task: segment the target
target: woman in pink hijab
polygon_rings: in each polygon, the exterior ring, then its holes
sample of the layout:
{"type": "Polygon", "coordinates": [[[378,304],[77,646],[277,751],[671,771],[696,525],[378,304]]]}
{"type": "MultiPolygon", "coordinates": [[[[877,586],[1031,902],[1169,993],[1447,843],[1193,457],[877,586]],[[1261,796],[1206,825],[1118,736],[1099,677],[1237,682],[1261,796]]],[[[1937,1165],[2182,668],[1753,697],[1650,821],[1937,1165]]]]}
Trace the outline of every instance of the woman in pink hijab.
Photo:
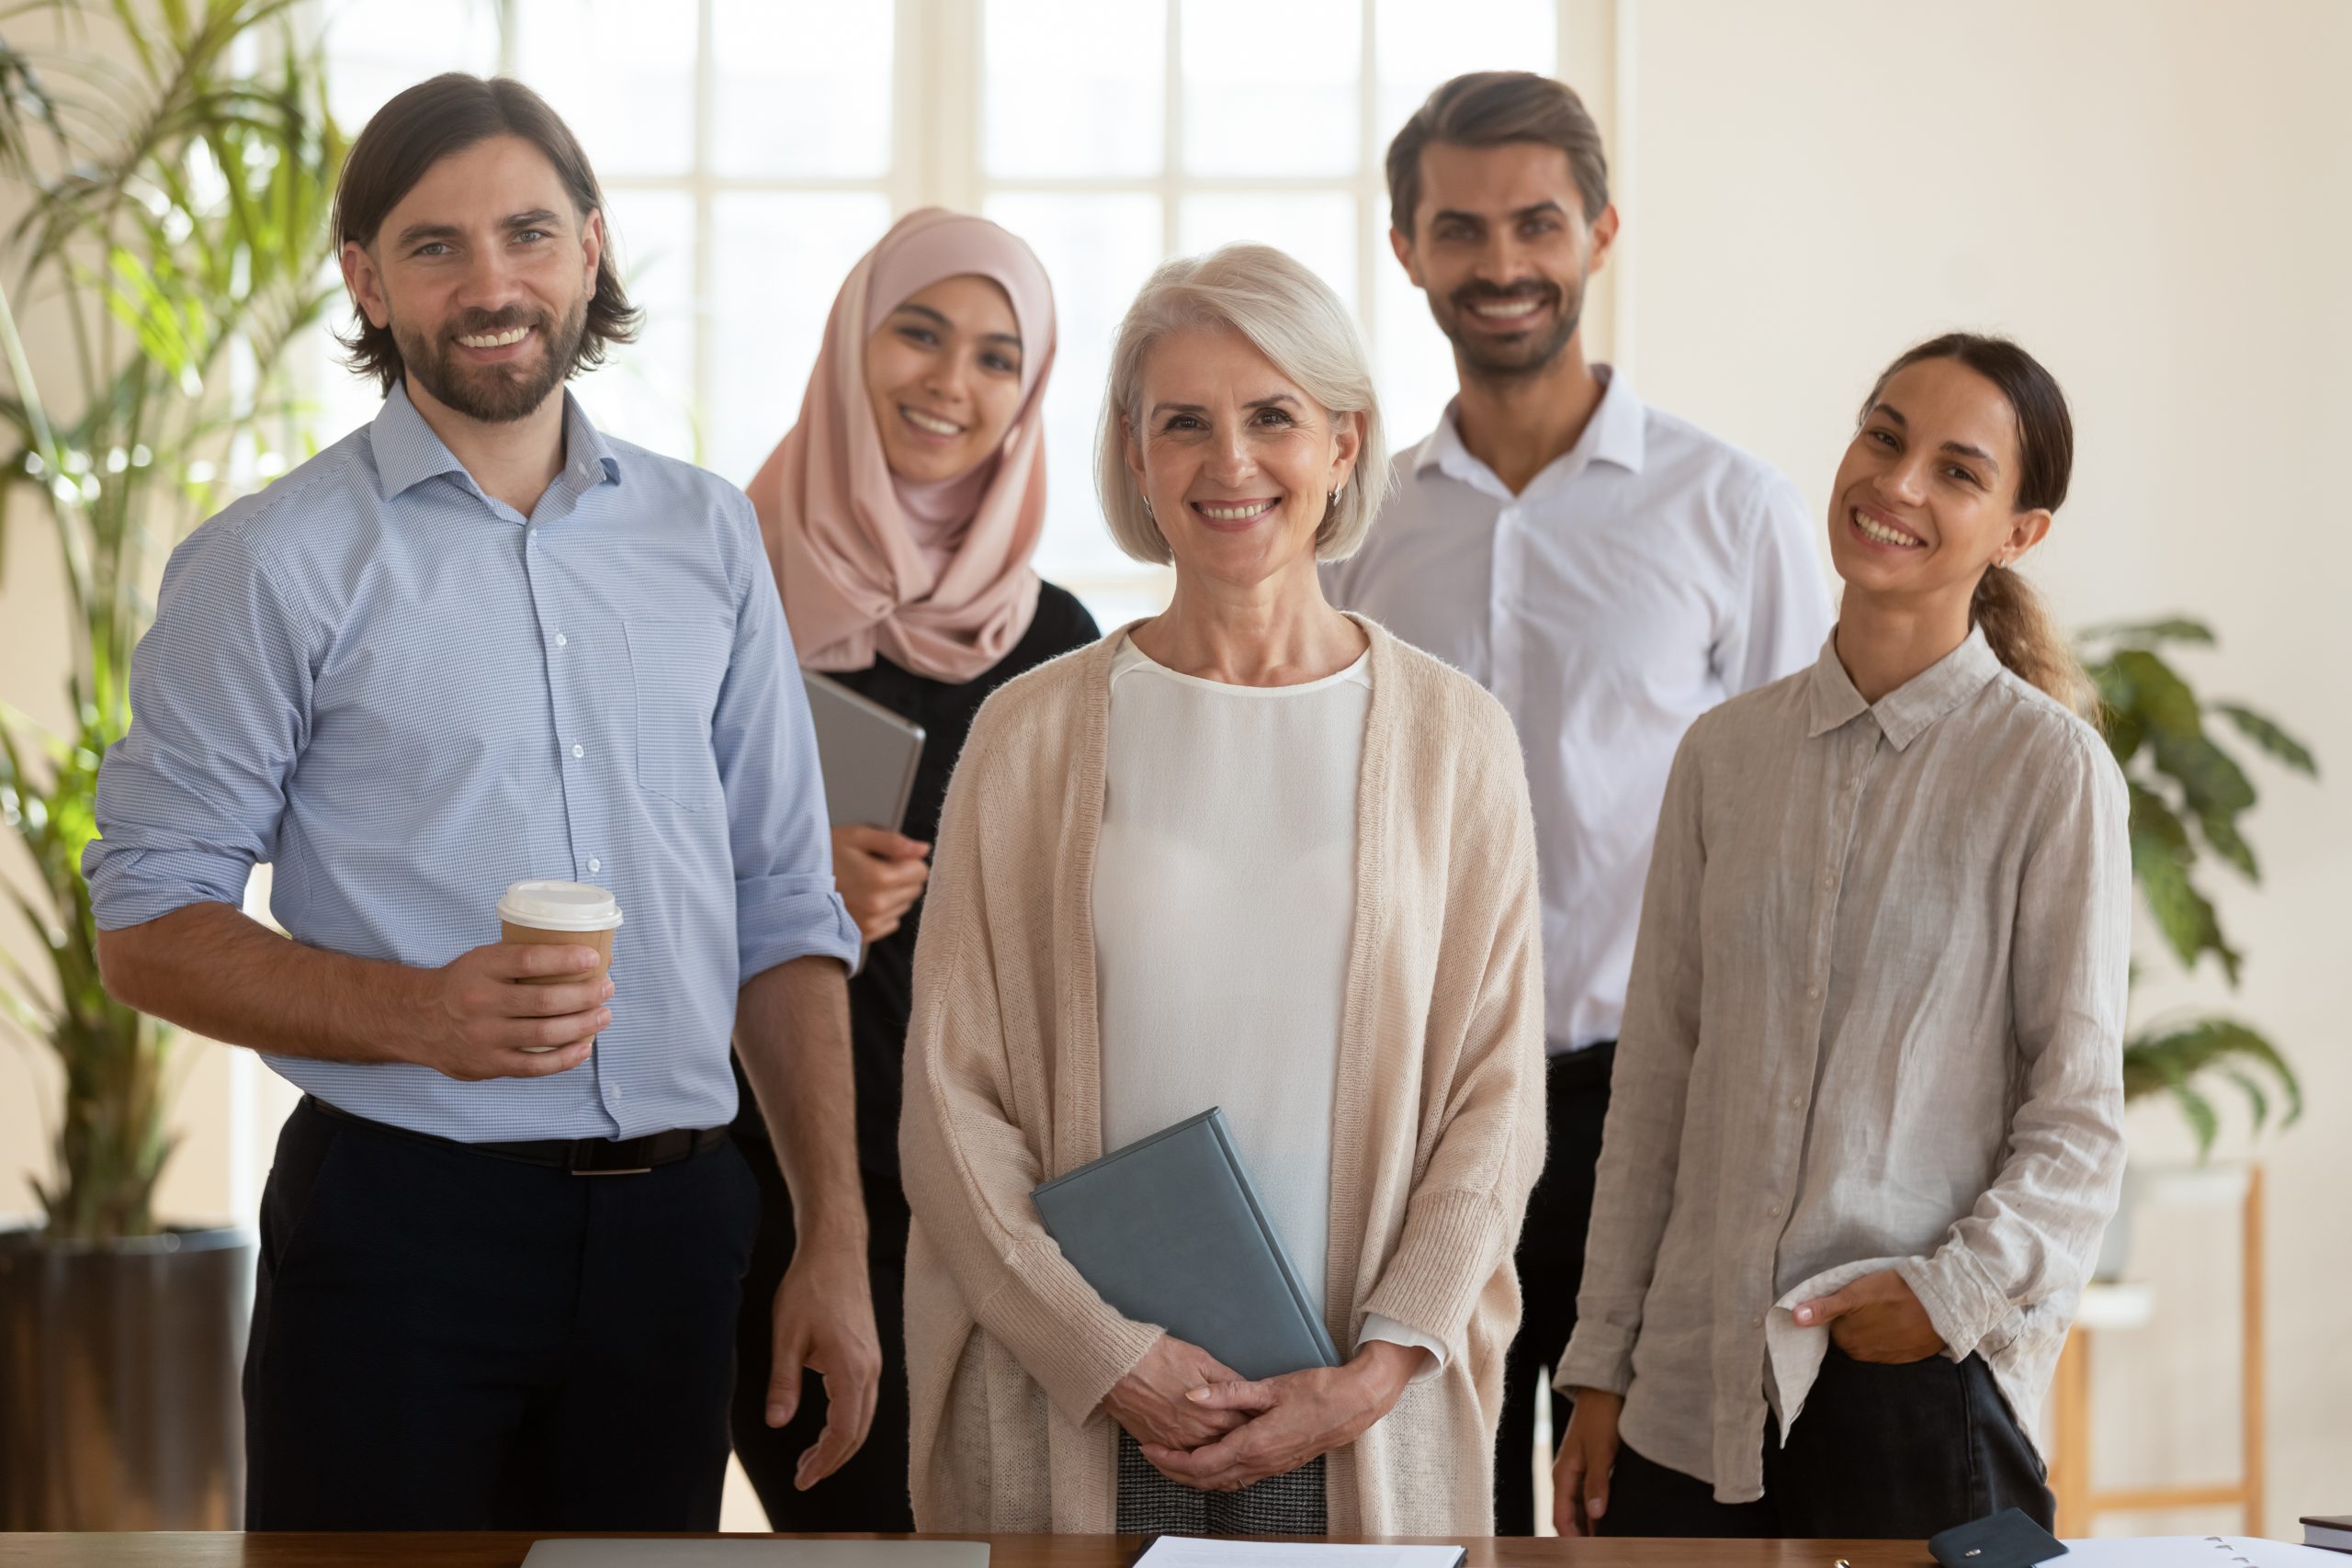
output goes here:
{"type": "Polygon", "coordinates": [[[870,1233],[869,1268],[885,1366],[870,1435],[856,1454],[812,1491],[797,1489],[803,1454],[854,1434],[827,1434],[819,1383],[771,1391],[773,1296],[795,1249],[790,1200],[748,1088],[734,1131],[763,1182],[763,1215],[739,1318],[739,1376],[732,1421],[735,1446],[776,1530],[911,1531],[901,1303],[909,1215],[898,1178],[897,1133],[917,919],[948,776],[981,701],[1005,681],[1100,636],[1092,618],[1069,592],[1041,581],[1031,567],[1046,502],[1041,403],[1056,345],[1051,285],[1033,252],[1007,231],[980,219],[929,208],[904,216],[853,269],[835,300],[799,416],[750,486],[801,662],[922,725],[927,738],[905,820],[897,829],[836,827],[832,845],[838,886],[869,946],[850,987],[860,1154],[870,1233]]]}

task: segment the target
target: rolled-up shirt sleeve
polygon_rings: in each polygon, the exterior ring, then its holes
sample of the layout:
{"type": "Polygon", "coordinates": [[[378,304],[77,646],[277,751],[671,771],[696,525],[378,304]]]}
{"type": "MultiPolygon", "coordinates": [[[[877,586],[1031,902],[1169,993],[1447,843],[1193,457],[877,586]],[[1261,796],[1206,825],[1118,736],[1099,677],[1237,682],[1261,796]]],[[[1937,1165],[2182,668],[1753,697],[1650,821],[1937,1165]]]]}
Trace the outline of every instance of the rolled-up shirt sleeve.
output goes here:
{"type": "Polygon", "coordinates": [[[731,661],[714,712],[713,742],[726,798],[736,884],[738,958],[743,981],[793,958],[825,954],[854,965],[859,953],[859,934],[835,888],[831,859],[829,820],[810,713],[771,566],[759,540],[750,502],[741,503],[742,558],[731,661]]]}
{"type": "Polygon", "coordinates": [[[1443,1340],[1377,1314],[1368,1315],[1359,1337],[1359,1344],[1377,1341],[1395,1344],[1410,1348],[1417,1348],[1429,1351],[1430,1359],[1412,1374],[1410,1381],[1416,1383],[1433,1378],[1442,1371],[1449,1358],[1443,1340]]]}
{"type": "Polygon", "coordinates": [[[1956,1361],[1984,1345],[1997,1348],[2015,1336],[2023,1309],[2055,1299],[2070,1305],[2082,1288],[2119,1200],[2124,1160],[2121,1062],[2132,926],[2128,798],[2120,771],[2097,742],[2084,739],[2052,777],[2018,895],[2009,990],[2023,1093],[2010,1122],[2007,1156],[1997,1179],[1933,1254],[1897,1265],[1956,1361]]]}
{"type": "Polygon", "coordinates": [[[233,523],[222,519],[196,531],[175,551],[164,578],[155,620],[132,654],[130,686],[133,723],[102,760],[95,807],[99,836],[85,851],[83,863],[98,927],[110,931],[139,925],[199,902],[241,905],[253,866],[274,858],[286,807],[286,784],[307,740],[314,666],[313,629],[286,598],[253,544],[233,523]]]}

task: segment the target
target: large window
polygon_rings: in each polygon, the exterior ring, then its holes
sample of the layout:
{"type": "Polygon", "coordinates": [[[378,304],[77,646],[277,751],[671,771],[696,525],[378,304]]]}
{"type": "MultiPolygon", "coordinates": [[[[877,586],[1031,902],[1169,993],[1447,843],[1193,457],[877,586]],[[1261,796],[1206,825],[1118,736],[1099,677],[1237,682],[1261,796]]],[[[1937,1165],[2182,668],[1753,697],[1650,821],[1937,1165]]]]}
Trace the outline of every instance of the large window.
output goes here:
{"type": "MultiPolygon", "coordinates": [[[[1396,444],[1426,431],[1453,388],[1446,346],[1389,254],[1383,152],[1395,129],[1437,82],[1471,68],[1563,69],[1562,0],[333,0],[327,24],[338,114],[354,129],[393,90],[441,69],[509,70],[544,92],[580,135],[601,175],[631,291],[648,311],[644,339],[579,386],[583,401],[615,433],[746,480],[797,414],[828,310],[843,274],[899,212],[931,202],[985,213],[1028,240],[1053,275],[1060,313],[1060,351],[1047,399],[1050,509],[1039,568],[1080,592],[1105,622],[1148,611],[1164,590],[1159,576],[1119,556],[1099,524],[1090,457],[1112,331],[1142,279],[1161,258],[1244,238],[1279,245],[1316,269],[1356,310],[1370,341],[1396,444]]],[[[347,429],[372,412],[370,389],[328,377],[326,431],[347,429]]]]}

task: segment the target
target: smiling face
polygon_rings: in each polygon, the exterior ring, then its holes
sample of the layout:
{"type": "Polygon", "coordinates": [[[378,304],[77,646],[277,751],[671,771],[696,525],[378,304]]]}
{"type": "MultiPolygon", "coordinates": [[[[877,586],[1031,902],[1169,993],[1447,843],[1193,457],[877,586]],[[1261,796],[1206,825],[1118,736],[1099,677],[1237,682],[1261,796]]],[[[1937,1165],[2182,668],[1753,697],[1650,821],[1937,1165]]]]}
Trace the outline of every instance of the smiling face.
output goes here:
{"type": "Polygon", "coordinates": [[[1361,414],[1334,416],[1322,409],[1237,330],[1220,327],[1173,332],[1154,344],[1142,366],[1139,413],[1126,425],[1126,458],[1182,578],[1190,575],[1246,591],[1293,570],[1313,570],[1316,535],[1329,510],[1330,492],[1347,484],[1363,436],[1361,414]]]}
{"type": "Polygon", "coordinates": [[[1613,206],[1588,223],[1567,152],[1555,146],[1525,141],[1482,148],[1432,141],[1420,152],[1420,188],[1411,235],[1392,231],[1392,245],[1412,281],[1428,298],[1433,319],[1453,343],[1464,374],[1508,378],[1538,374],[1556,362],[1577,331],[1587,280],[1603,264],[1618,225],[1613,206]]]}
{"type": "Polygon", "coordinates": [[[896,476],[929,484],[952,479],[968,472],[998,450],[1021,406],[1023,345],[1012,305],[1002,287],[987,277],[967,275],[942,279],[914,293],[891,311],[865,344],[865,386],[887,462],[896,476]]]}
{"type": "Polygon", "coordinates": [[[576,367],[603,243],[601,214],[577,212],[553,164],[528,140],[502,134],[438,160],[387,215],[370,245],[346,244],[341,260],[346,283],[370,321],[391,332],[412,386],[459,414],[491,424],[513,422],[535,412],[576,367]]]}
{"type": "Polygon", "coordinates": [[[1850,591],[1927,605],[1955,598],[1963,607],[1987,567],[2009,565],[2041,538],[2052,522],[2048,510],[2020,510],[2015,505],[2021,461],[2017,415],[1995,383],[1954,359],[1932,357],[1906,367],[1891,377],[1874,397],[1838,471],[1828,523],[1833,563],[1850,591]]]}

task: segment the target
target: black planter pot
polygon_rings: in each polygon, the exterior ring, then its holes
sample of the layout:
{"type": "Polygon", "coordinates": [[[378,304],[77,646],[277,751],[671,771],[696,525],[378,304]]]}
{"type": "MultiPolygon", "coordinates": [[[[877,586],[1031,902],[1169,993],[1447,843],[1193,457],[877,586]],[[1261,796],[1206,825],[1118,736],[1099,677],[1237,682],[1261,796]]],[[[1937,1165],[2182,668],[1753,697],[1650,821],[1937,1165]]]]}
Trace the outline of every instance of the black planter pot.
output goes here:
{"type": "Polygon", "coordinates": [[[257,1251],[250,1230],[181,1231],[113,1244],[51,1246],[38,1232],[0,1231],[0,1531],[235,1529],[243,1519],[243,1459],[239,1382],[257,1251]]]}

